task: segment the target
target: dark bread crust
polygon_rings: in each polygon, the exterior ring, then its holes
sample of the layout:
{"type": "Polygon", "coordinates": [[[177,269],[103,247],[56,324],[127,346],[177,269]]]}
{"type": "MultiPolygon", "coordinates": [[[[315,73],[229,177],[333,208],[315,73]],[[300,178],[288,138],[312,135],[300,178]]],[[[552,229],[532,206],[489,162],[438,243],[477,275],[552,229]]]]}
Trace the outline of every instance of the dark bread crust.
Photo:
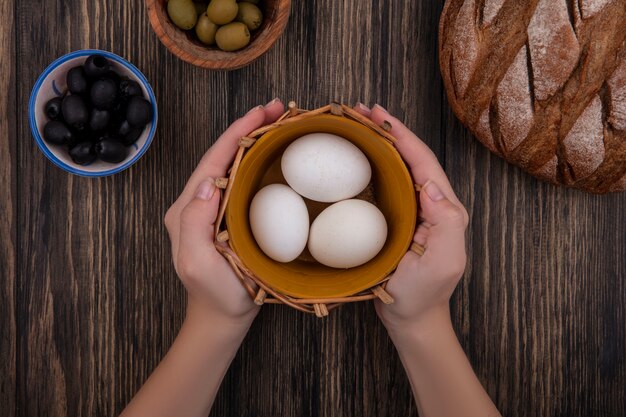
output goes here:
{"type": "Polygon", "coordinates": [[[444,6],[439,29],[439,55],[441,71],[449,102],[457,117],[492,151],[541,179],[595,193],[603,193],[626,190],[626,39],[626,0],[448,0],[444,6]]]}

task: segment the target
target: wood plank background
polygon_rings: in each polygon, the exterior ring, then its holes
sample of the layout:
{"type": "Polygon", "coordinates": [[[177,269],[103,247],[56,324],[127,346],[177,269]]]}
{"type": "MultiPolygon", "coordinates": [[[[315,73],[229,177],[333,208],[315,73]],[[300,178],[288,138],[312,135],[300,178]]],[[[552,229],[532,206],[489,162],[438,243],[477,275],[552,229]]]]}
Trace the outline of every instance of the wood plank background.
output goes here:
{"type": "Polygon", "coordinates": [[[0,97],[0,196],[0,256],[0,415],[12,416],[15,412],[16,388],[16,324],[15,315],[16,251],[16,202],[16,113],[15,109],[16,101],[15,45],[14,14],[14,0],[0,2],[0,15],[4,21],[0,27],[0,97]]]}
{"type": "MultiPolygon", "coordinates": [[[[489,153],[457,121],[447,106],[436,59],[437,24],[444,0],[344,0],[295,0],[286,33],[269,53],[245,69],[234,72],[210,72],[180,62],[163,47],[152,32],[142,0],[63,1],[3,0],[0,5],[0,193],[0,416],[117,416],[165,353],[181,325],[185,304],[184,291],[174,273],[162,219],[203,153],[226,126],[252,106],[280,97],[313,109],[330,101],[380,103],[399,116],[435,150],[470,214],[468,271],[453,297],[452,310],[456,330],[479,377],[505,416],[623,416],[626,409],[626,284],[626,194],[594,196],[541,183],[489,153]],[[32,141],[26,116],[30,90],[40,72],[58,56],[82,48],[100,48],[120,54],[136,64],[153,84],[161,113],[155,143],[135,167],[109,178],[85,179],[69,175],[48,162],[32,141]]],[[[211,416],[416,416],[409,385],[393,347],[370,304],[349,305],[322,321],[279,306],[266,306],[259,315],[223,383],[211,416]]]]}

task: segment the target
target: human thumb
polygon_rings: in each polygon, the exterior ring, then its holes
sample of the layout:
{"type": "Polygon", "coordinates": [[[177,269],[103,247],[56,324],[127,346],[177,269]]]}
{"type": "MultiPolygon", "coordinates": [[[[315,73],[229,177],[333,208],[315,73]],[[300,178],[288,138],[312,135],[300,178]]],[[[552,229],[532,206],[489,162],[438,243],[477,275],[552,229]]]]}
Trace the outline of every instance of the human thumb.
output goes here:
{"type": "Polygon", "coordinates": [[[426,253],[430,257],[434,256],[438,257],[440,261],[447,262],[449,257],[458,254],[463,254],[463,263],[465,252],[465,231],[467,224],[467,215],[464,208],[451,202],[444,194],[436,183],[432,181],[428,181],[423,187],[420,193],[420,205],[421,217],[429,229],[428,236],[426,253]]]}
{"type": "Polygon", "coordinates": [[[205,248],[208,246],[213,246],[213,242],[215,223],[219,208],[220,196],[214,181],[211,177],[201,182],[196,191],[194,197],[181,212],[179,253],[182,251],[194,252],[197,248],[205,248]]]}

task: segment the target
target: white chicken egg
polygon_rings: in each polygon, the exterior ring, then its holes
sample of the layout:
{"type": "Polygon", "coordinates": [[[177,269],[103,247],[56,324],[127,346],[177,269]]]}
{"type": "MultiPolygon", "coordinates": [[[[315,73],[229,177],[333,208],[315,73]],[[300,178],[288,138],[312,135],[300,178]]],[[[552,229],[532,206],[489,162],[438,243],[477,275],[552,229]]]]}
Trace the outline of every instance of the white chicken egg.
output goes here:
{"type": "Polygon", "coordinates": [[[320,263],[335,268],[352,268],[363,264],[374,258],[384,246],[387,236],[387,224],[384,216],[376,206],[363,200],[351,199],[333,204],[320,213],[311,226],[309,236],[308,248],[312,256],[320,263]]]}
{"type": "Polygon", "coordinates": [[[313,133],[301,137],[289,145],[283,154],[281,161],[281,167],[283,175],[289,185],[301,195],[309,199],[321,202],[334,202],[354,197],[366,188],[371,178],[371,167],[367,158],[361,150],[349,141],[333,134],[323,133],[313,133]]]}
{"type": "Polygon", "coordinates": [[[251,203],[249,215],[250,224],[254,238],[261,249],[268,257],[280,262],[289,262],[297,258],[306,246],[309,229],[309,217],[306,205],[302,197],[286,185],[280,184],[273,184],[265,187],[256,194],[251,203]]]}

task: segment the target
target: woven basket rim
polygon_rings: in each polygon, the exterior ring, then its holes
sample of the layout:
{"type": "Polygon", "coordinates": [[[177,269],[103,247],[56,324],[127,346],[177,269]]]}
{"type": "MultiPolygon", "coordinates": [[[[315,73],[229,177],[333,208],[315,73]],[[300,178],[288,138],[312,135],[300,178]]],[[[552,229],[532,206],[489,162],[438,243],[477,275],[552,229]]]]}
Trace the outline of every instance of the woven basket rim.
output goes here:
{"type": "MultiPolygon", "coordinates": [[[[371,287],[356,294],[344,297],[300,298],[288,296],[275,289],[245,266],[233,249],[227,228],[222,225],[235,178],[241,162],[247,150],[255,144],[258,139],[266,133],[279,127],[322,114],[329,114],[347,118],[355,121],[371,129],[383,139],[394,145],[397,140],[390,133],[392,126],[387,120],[380,126],[348,106],[334,102],[328,105],[312,110],[299,109],[293,101],[288,104],[288,109],[276,122],[262,127],[239,139],[239,147],[228,177],[216,179],[216,186],[222,190],[222,198],[218,214],[215,240],[217,249],[229,263],[252,299],[257,305],[268,304],[284,304],[303,312],[313,314],[319,317],[326,317],[330,311],[346,303],[379,299],[386,304],[392,304],[394,300],[385,289],[390,276],[384,277],[371,287]]],[[[409,248],[421,256],[425,249],[414,243],[409,248]]],[[[421,191],[421,186],[415,185],[416,192],[421,191]]]]}

